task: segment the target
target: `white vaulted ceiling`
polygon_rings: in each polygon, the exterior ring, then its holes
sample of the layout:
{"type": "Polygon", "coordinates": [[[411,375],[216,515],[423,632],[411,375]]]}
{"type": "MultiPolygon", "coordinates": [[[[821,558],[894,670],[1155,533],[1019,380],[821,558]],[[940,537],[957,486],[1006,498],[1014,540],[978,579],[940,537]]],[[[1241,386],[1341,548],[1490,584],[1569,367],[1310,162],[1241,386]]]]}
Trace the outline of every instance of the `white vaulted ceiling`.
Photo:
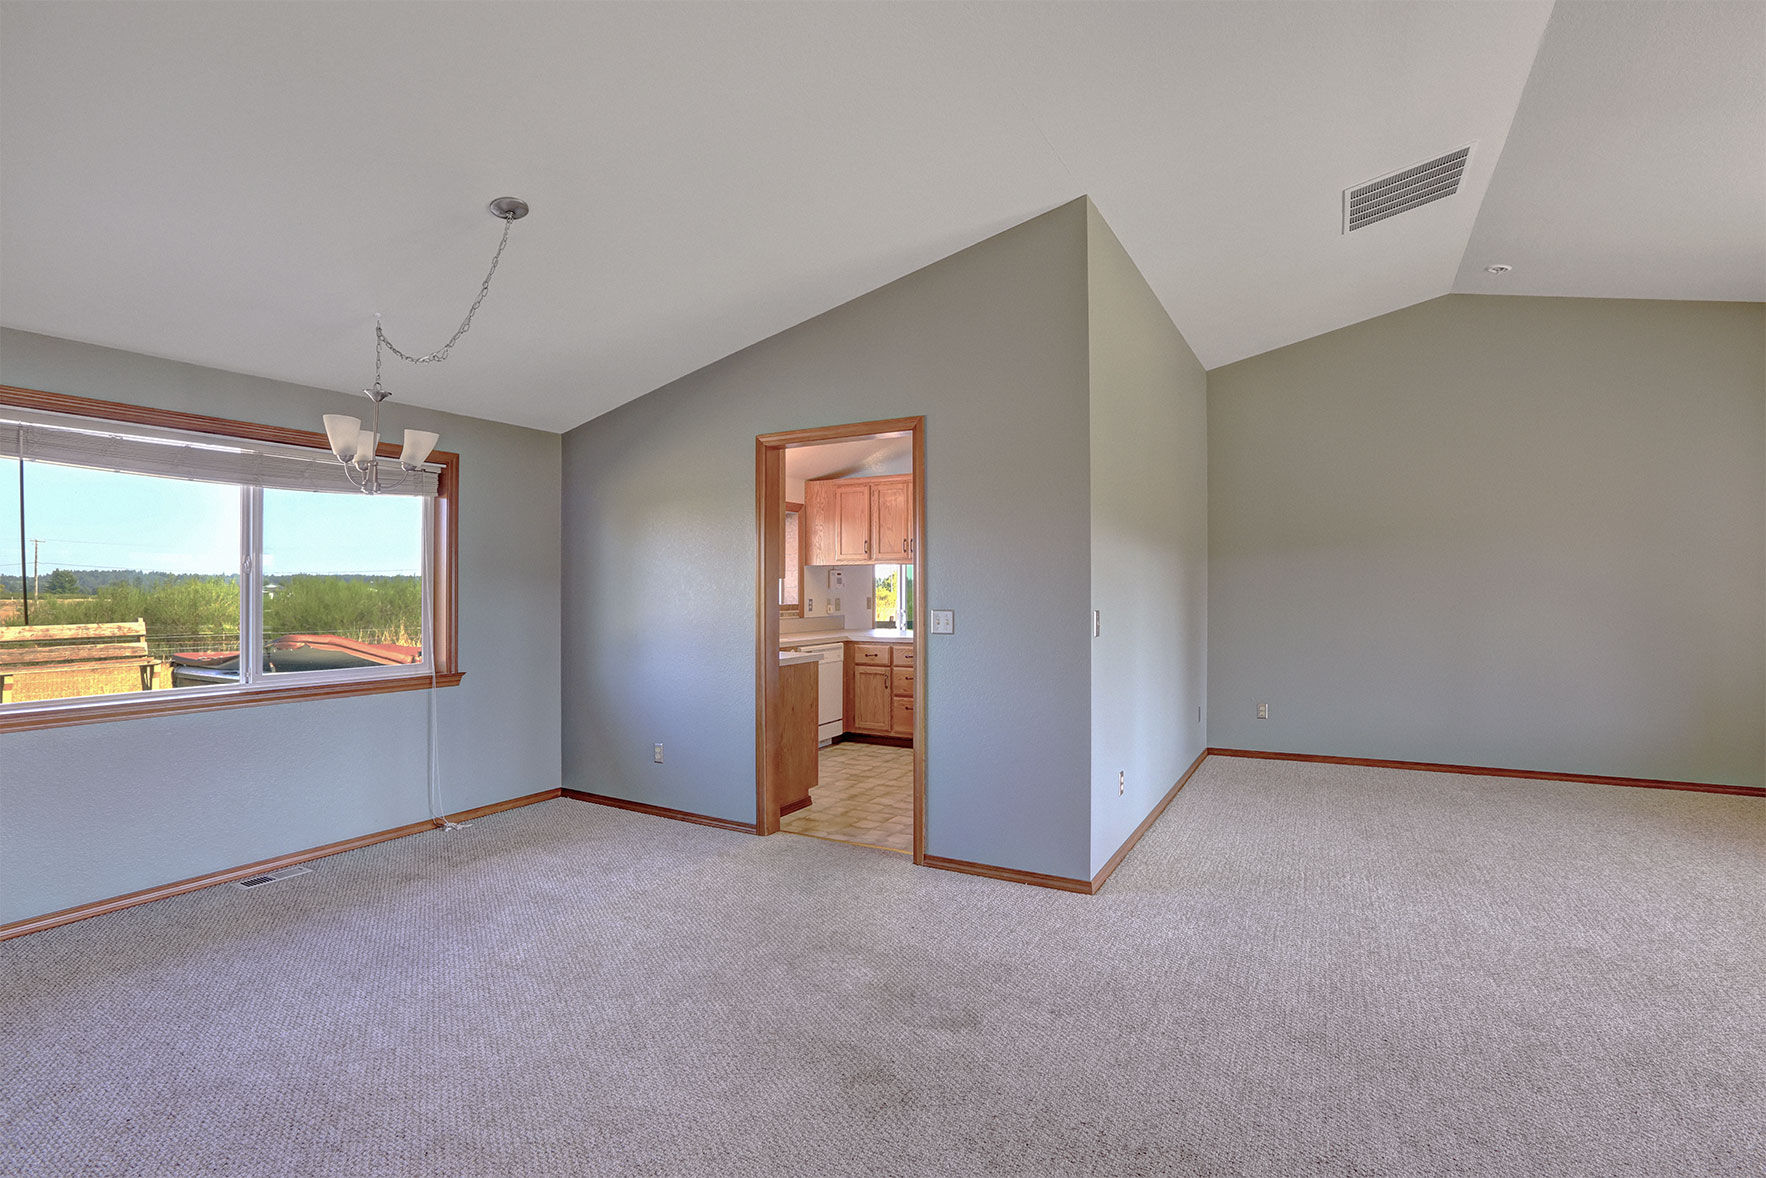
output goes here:
{"type": "Polygon", "coordinates": [[[1556,7],[1513,130],[1466,252],[1455,289],[1467,292],[1754,301],[1766,300],[1766,5],[1755,3],[1620,4],[1567,3],[1556,7]],[[1516,270],[1498,278],[1485,273],[1490,264],[1513,264],[1516,270]]]}
{"type": "MultiPolygon", "coordinates": [[[[1572,242],[1532,240],[1512,227],[1575,203],[1574,183],[1539,181],[1556,144],[1607,114],[1567,102],[1590,68],[1622,77],[1631,142],[1665,150],[1689,116],[1735,120],[1732,139],[1763,141],[1758,94],[1698,106],[1666,63],[1635,55],[1611,62],[1606,18],[1538,3],[1270,4],[20,4],[0,5],[0,324],[321,387],[358,389],[371,377],[373,312],[407,351],[438,347],[470,303],[501,228],[482,209],[499,194],[529,199],[484,310],[446,365],[388,372],[400,401],[552,429],[564,429],[1057,204],[1089,193],[1208,368],[1448,292],[1487,231],[1523,283],[1536,259],[1558,294],[1766,298],[1766,262],[1755,264],[1766,182],[1745,152],[1690,185],[1685,170],[1717,166],[1706,143],[1661,160],[1640,149],[1633,161],[1652,185],[1681,184],[1700,259],[1732,242],[1757,279],[1702,294],[1696,260],[1653,282],[1597,265],[1647,203],[1615,201],[1572,242]],[[1476,141],[1461,194],[1345,237],[1339,230],[1341,189],[1476,141]]],[[[1763,52],[1743,39],[1713,85],[1746,85],[1763,52]]],[[[1659,26],[1725,30],[1672,4],[1644,6],[1659,26]]],[[[1673,249],[1674,232],[1654,227],[1651,249],[1673,249]]],[[[1766,9],[1737,5],[1743,27],[1766,9]]]]}

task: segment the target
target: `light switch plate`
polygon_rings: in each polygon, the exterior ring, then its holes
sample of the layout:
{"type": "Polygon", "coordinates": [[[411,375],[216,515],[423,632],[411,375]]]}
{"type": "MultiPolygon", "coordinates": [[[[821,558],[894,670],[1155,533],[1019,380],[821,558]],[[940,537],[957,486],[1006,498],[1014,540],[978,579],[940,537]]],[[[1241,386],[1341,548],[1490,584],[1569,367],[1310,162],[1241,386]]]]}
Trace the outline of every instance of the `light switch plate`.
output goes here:
{"type": "Polygon", "coordinates": [[[954,610],[931,610],[931,633],[936,634],[954,634],[954,610]]]}

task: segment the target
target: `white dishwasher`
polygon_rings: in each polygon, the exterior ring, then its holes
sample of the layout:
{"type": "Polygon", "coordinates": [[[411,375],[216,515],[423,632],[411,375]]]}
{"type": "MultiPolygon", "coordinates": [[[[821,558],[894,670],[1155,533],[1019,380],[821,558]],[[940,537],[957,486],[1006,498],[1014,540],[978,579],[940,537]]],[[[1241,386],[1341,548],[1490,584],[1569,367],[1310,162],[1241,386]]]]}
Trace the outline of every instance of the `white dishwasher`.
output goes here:
{"type": "Polygon", "coordinates": [[[844,732],[844,679],[845,643],[799,646],[800,651],[818,654],[818,742],[824,745],[844,732]]]}

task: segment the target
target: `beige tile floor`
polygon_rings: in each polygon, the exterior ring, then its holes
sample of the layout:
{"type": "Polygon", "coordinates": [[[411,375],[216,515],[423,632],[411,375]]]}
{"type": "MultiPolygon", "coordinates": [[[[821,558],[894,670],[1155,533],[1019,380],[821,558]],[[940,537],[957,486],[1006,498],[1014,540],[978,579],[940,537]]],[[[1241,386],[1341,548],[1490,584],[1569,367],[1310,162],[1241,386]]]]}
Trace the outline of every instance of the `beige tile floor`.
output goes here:
{"type": "Polygon", "coordinates": [[[912,749],[861,743],[838,743],[819,751],[818,784],[811,792],[812,804],[781,819],[783,831],[912,853],[912,749]]]}

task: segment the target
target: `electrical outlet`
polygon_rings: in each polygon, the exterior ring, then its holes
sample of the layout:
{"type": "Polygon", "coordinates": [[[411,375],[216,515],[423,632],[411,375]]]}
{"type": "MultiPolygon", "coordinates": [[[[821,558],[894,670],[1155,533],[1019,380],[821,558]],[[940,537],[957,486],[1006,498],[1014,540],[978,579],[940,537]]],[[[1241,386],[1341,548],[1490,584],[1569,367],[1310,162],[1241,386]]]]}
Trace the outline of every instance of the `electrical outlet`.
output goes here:
{"type": "Polygon", "coordinates": [[[653,759],[654,763],[660,764],[664,762],[664,745],[658,742],[654,747],[653,759]]]}
{"type": "Polygon", "coordinates": [[[1101,636],[1101,610],[1092,610],[1092,618],[1093,638],[1101,636]]]}
{"type": "Polygon", "coordinates": [[[1197,708],[1197,722],[1201,724],[1203,717],[1202,708],[1199,704],[1197,708]]]}
{"type": "Polygon", "coordinates": [[[832,613],[833,612],[837,613],[841,611],[841,599],[837,597],[833,599],[832,613]]]}
{"type": "Polygon", "coordinates": [[[1119,796],[1123,795],[1125,791],[1125,771],[1119,771],[1118,778],[1118,790],[1119,796]]]}
{"type": "Polygon", "coordinates": [[[807,598],[806,613],[813,615],[815,611],[815,606],[813,597],[811,598],[807,598]]]}
{"type": "Polygon", "coordinates": [[[1260,720],[1268,720],[1270,716],[1268,703],[1259,703],[1257,710],[1257,718],[1260,720]]]}

